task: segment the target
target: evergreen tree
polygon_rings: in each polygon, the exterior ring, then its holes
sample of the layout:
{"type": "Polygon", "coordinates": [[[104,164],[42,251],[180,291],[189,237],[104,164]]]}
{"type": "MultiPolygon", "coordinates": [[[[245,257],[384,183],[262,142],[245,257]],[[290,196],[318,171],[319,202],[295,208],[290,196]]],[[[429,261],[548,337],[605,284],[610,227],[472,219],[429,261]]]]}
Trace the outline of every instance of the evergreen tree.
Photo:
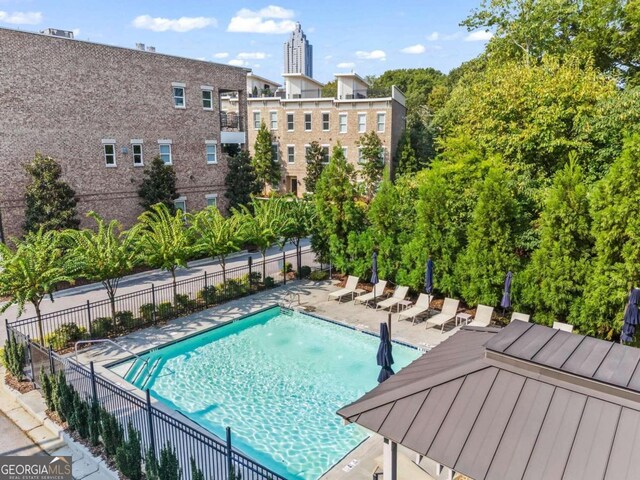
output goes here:
{"type": "Polygon", "coordinates": [[[144,178],[140,187],[138,193],[141,198],[140,204],[145,210],[149,210],[152,206],[158,203],[163,203],[172,213],[176,210],[173,201],[179,196],[176,191],[176,175],[173,166],[165,164],[158,156],[153,159],[150,168],[144,170],[144,178]]]}
{"type": "Polygon", "coordinates": [[[25,198],[26,206],[24,229],[27,233],[38,231],[42,226],[45,231],[52,230],[59,230],[67,228],[77,228],[80,222],[77,216],[77,200],[75,191],[61,178],[62,170],[59,164],[51,157],[36,153],[34,160],[24,168],[31,177],[31,182],[26,188],[25,198]]]}
{"type": "Polygon", "coordinates": [[[372,131],[362,135],[357,143],[361,149],[362,167],[361,173],[367,197],[370,201],[373,197],[376,189],[382,177],[382,173],[384,169],[384,160],[382,142],[376,133],[372,131]]]}
{"type": "Polygon", "coordinates": [[[398,175],[411,174],[415,173],[419,170],[418,161],[415,150],[412,145],[410,133],[408,129],[405,129],[399,143],[398,150],[398,167],[397,171],[398,175]]]}
{"type": "Polygon", "coordinates": [[[226,191],[225,196],[229,201],[229,209],[239,208],[239,207],[250,204],[252,195],[260,194],[261,188],[257,181],[256,175],[251,158],[248,151],[244,150],[240,150],[236,154],[229,157],[228,164],[228,171],[225,180],[226,191]]]}
{"type": "Polygon", "coordinates": [[[588,197],[588,192],[582,170],[575,162],[575,157],[571,156],[569,163],[555,175],[553,185],[549,190],[546,202],[540,217],[540,244],[532,256],[531,261],[523,276],[522,287],[523,302],[534,309],[536,322],[551,325],[554,320],[566,321],[578,314],[577,307],[583,292],[592,246],[588,197]]]}
{"type": "Polygon", "coordinates": [[[457,268],[457,277],[461,293],[468,305],[475,305],[480,303],[492,306],[499,302],[504,282],[505,274],[510,270],[516,270],[517,260],[515,253],[515,239],[519,222],[518,215],[518,205],[514,198],[513,187],[506,172],[500,168],[492,168],[479,188],[478,200],[472,215],[472,220],[467,229],[467,248],[459,258],[457,268]]]}
{"type": "Polygon", "coordinates": [[[263,121],[258,132],[254,146],[253,166],[255,171],[258,183],[262,192],[266,193],[266,185],[277,186],[280,180],[281,175],[279,162],[276,162],[272,150],[272,135],[263,121]]]}
{"type": "Polygon", "coordinates": [[[591,215],[593,219],[592,233],[595,241],[595,259],[591,267],[584,298],[584,305],[578,325],[579,329],[583,333],[611,339],[621,328],[625,305],[631,287],[637,287],[640,281],[640,217],[637,212],[640,201],[640,171],[638,167],[640,160],[640,135],[636,134],[626,139],[622,153],[602,180],[597,183],[591,199],[591,215]]]}
{"type": "Polygon", "coordinates": [[[305,188],[307,192],[315,192],[317,182],[325,167],[324,160],[324,155],[322,147],[317,141],[312,141],[305,154],[305,159],[307,164],[306,171],[306,175],[304,180],[305,184],[305,188]]]}
{"type": "Polygon", "coordinates": [[[130,419],[127,427],[128,439],[116,448],[115,460],[119,471],[129,480],[142,480],[142,460],[140,434],[134,427],[130,419]]]}

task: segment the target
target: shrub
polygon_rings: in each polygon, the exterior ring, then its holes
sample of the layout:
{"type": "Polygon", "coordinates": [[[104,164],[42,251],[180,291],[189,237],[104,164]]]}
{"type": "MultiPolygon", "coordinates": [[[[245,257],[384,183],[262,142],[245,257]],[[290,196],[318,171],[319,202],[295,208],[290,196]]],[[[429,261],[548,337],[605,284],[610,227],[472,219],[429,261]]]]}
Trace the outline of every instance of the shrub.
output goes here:
{"type": "Polygon", "coordinates": [[[140,434],[133,426],[130,420],[127,428],[128,436],[128,440],[121,445],[117,447],[115,459],[119,471],[126,477],[131,480],[142,480],[142,463],[140,439],[140,434]]]}
{"type": "Polygon", "coordinates": [[[74,323],[65,323],[49,334],[45,335],[44,342],[46,346],[50,345],[53,350],[62,350],[70,346],[70,344],[79,340],[86,338],[86,329],[74,323]]]}
{"type": "Polygon", "coordinates": [[[281,271],[282,274],[286,274],[291,272],[293,271],[293,267],[291,263],[287,261],[281,271]]]}
{"type": "Polygon", "coordinates": [[[252,271],[251,273],[241,278],[245,278],[248,283],[249,281],[254,285],[260,282],[262,277],[261,273],[256,271],[252,271]]]}
{"type": "Polygon", "coordinates": [[[199,469],[193,457],[192,456],[190,460],[191,470],[191,479],[194,480],[205,480],[204,474],[203,473],[201,469],[199,469]]]}
{"type": "Polygon", "coordinates": [[[264,284],[265,288],[271,288],[275,286],[275,282],[273,278],[269,276],[264,279],[264,284]]]}
{"type": "Polygon", "coordinates": [[[329,276],[328,273],[322,270],[318,270],[311,272],[309,275],[309,279],[313,280],[314,281],[322,281],[328,279],[329,276]]]}
{"type": "Polygon", "coordinates": [[[89,434],[89,438],[91,445],[96,446],[99,444],[100,428],[100,408],[98,402],[92,401],[89,408],[88,416],[89,434]]]}
{"type": "Polygon", "coordinates": [[[3,352],[3,361],[5,366],[12,376],[18,380],[22,380],[23,374],[23,369],[26,359],[26,346],[16,340],[15,335],[11,334],[6,340],[3,352]]]}
{"type": "Polygon", "coordinates": [[[105,448],[105,450],[108,456],[113,457],[116,453],[118,446],[122,445],[124,434],[123,436],[123,431],[116,417],[103,408],[100,408],[100,435],[105,448]]]}
{"type": "Polygon", "coordinates": [[[92,322],[92,334],[94,338],[101,338],[110,336],[113,331],[113,322],[111,317],[99,317],[92,322]]]}
{"type": "Polygon", "coordinates": [[[62,421],[66,421],[69,423],[69,427],[73,430],[73,419],[71,418],[74,412],[74,389],[66,381],[65,375],[62,371],[58,373],[56,381],[56,399],[55,403],[56,409],[62,421]]]}
{"type": "Polygon", "coordinates": [[[197,303],[191,300],[188,294],[177,294],[174,299],[174,303],[177,309],[184,312],[188,312],[197,309],[197,303]]]}
{"type": "Polygon", "coordinates": [[[310,276],[311,272],[311,267],[305,265],[300,267],[300,278],[307,278],[310,276]]]}
{"type": "Polygon", "coordinates": [[[136,324],[133,312],[129,311],[121,311],[116,313],[115,318],[115,322],[117,326],[126,331],[131,330],[135,328],[136,324]]]}
{"type": "Polygon", "coordinates": [[[249,291],[249,276],[244,276],[238,279],[229,279],[226,283],[222,283],[217,286],[217,290],[220,296],[224,298],[235,298],[240,297],[246,295],[249,291]]]}
{"type": "Polygon", "coordinates": [[[55,377],[48,374],[44,368],[41,368],[40,373],[40,381],[42,394],[44,398],[47,409],[52,412],[55,411],[54,391],[55,387],[55,377]]]}
{"type": "Polygon", "coordinates": [[[169,302],[163,302],[158,305],[157,314],[158,320],[168,320],[174,316],[174,310],[173,305],[169,302]]]}
{"type": "Polygon", "coordinates": [[[208,305],[212,305],[216,303],[218,298],[216,286],[211,285],[204,288],[197,293],[197,298],[208,305]]]}
{"type": "Polygon", "coordinates": [[[73,396],[73,407],[72,422],[79,435],[84,439],[89,439],[89,409],[88,405],[80,396],[77,391],[74,391],[73,396]]]}
{"type": "Polygon", "coordinates": [[[182,470],[179,465],[178,458],[168,442],[161,450],[160,455],[160,459],[159,463],[150,450],[147,452],[146,459],[145,470],[148,480],[180,480],[182,476],[182,470]]]}
{"type": "Polygon", "coordinates": [[[141,317],[145,323],[149,323],[153,322],[153,313],[155,309],[153,303],[146,303],[148,304],[143,304],[140,308],[139,312],[141,317]]]}

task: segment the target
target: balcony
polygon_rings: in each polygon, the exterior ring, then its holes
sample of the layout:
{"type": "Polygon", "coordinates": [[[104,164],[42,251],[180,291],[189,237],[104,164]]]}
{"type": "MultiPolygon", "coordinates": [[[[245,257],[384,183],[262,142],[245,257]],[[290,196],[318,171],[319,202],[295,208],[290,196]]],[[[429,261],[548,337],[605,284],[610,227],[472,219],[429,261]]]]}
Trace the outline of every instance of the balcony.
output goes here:
{"type": "Polygon", "coordinates": [[[220,142],[223,144],[241,144],[246,143],[246,138],[245,133],[243,130],[242,120],[238,113],[232,111],[228,112],[222,111],[220,114],[220,142]]]}

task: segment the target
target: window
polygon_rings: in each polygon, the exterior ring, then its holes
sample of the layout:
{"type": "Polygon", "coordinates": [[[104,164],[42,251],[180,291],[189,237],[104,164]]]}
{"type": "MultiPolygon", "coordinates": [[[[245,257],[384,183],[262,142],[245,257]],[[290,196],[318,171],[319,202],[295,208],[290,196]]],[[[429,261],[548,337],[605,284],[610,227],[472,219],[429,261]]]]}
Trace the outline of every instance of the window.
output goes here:
{"type": "Polygon", "coordinates": [[[322,130],[325,131],[329,131],[330,127],[330,117],[328,112],[324,112],[323,114],[322,112],[322,130]]]}
{"type": "Polygon", "coordinates": [[[348,114],[344,113],[343,114],[339,114],[339,133],[343,134],[348,132],[347,131],[347,115],[348,114]]]}
{"type": "Polygon", "coordinates": [[[379,159],[381,164],[383,165],[385,164],[386,152],[386,147],[382,146],[380,152],[380,157],[379,159]]]}
{"type": "Polygon", "coordinates": [[[342,150],[345,160],[348,160],[348,147],[342,147],[342,150]]]}
{"type": "Polygon", "coordinates": [[[116,151],[115,140],[103,140],[102,143],[103,143],[104,157],[106,166],[111,167],[116,167],[116,151]]]}
{"type": "Polygon", "coordinates": [[[206,195],[205,195],[207,206],[208,207],[218,207],[217,202],[218,194],[208,194],[206,195]]]}
{"type": "Polygon", "coordinates": [[[273,130],[277,130],[278,126],[278,116],[276,111],[271,111],[270,113],[269,111],[270,117],[270,129],[273,130]]]}
{"type": "Polygon", "coordinates": [[[328,164],[329,163],[330,157],[329,149],[329,145],[322,145],[322,156],[323,154],[322,163],[328,164]]]}
{"type": "Polygon", "coordinates": [[[162,161],[167,165],[172,165],[172,145],[170,140],[159,140],[159,155],[162,161]]]}
{"type": "Polygon", "coordinates": [[[185,93],[185,84],[181,83],[173,82],[172,85],[174,104],[174,108],[186,108],[185,93]]]}
{"type": "Polygon", "coordinates": [[[279,161],[278,150],[278,144],[273,142],[271,146],[272,160],[274,163],[279,161]]]}
{"type": "Polygon", "coordinates": [[[184,213],[186,213],[186,197],[180,197],[174,200],[174,206],[176,210],[180,210],[184,213]]]}
{"type": "Polygon", "coordinates": [[[358,158],[357,160],[358,164],[363,164],[364,162],[364,160],[362,154],[362,147],[358,147],[358,158]]]}
{"type": "Polygon", "coordinates": [[[311,131],[312,129],[312,118],[311,113],[305,113],[304,115],[304,119],[305,131],[311,131]]]}
{"type": "Polygon", "coordinates": [[[206,153],[206,158],[207,164],[217,164],[217,143],[214,139],[205,141],[206,153]]]}
{"type": "Polygon", "coordinates": [[[260,129],[261,125],[261,112],[257,111],[254,111],[253,114],[253,119],[254,129],[260,129]]]}
{"type": "Polygon", "coordinates": [[[295,161],[295,146],[291,145],[288,145],[287,148],[287,161],[289,164],[293,164],[295,161]]]}
{"type": "Polygon", "coordinates": [[[144,166],[143,159],[143,146],[141,140],[132,140],[131,143],[132,152],[133,160],[133,166],[144,166]]]}
{"type": "Polygon", "coordinates": [[[294,113],[287,113],[286,117],[287,119],[287,130],[290,131],[294,131],[294,113]]]}
{"type": "Polygon", "coordinates": [[[377,115],[377,132],[383,133],[385,130],[386,114],[383,112],[378,112],[377,115]]]}
{"type": "Polygon", "coordinates": [[[311,145],[307,144],[304,146],[305,152],[305,161],[307,158],[310,150],[310,146],[311,145]]]}
{"type": "Polygon", "coordinates": [[[363,134],[366,130],[366,113],[358,113],[358,132],[363,134]]]}
{"type": "Polygon", "coordinates": [[[207,87],[203,86],[202,89],[202,105],[203,109],[208,110],[213,110],[213,95],[212,87],[207,87]]]}

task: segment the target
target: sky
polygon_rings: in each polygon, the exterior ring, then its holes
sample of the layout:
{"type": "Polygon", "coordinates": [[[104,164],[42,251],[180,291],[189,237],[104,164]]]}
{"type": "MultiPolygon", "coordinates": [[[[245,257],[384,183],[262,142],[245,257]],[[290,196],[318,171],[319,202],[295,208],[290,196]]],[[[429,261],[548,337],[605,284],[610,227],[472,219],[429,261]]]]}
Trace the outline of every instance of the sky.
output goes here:
{"type": "Polygon", "coordinates": [[[314,78],[322,82],[330,81],[335,73],[354,71],[361,75],[379,75],[388,69],[432,67],[445,72],[480,54],[491,34],[484,31],[469,32],[458,24],[475,8],[479,6],[481,0],[353,0],[346,2],[337,0],[305,1],[266,0],[218,1],[114,0],[110,1],[80,0],[0,0],[0,27],[37,31],[50,27],[74,31],[77,39],[132,48],[138,43],[155,46],[157,52],[251,68],[256,74],[279,82],[283,68],[283,46],[296,22],[300,22],[309,42],[313,45],[314,78]]]}

